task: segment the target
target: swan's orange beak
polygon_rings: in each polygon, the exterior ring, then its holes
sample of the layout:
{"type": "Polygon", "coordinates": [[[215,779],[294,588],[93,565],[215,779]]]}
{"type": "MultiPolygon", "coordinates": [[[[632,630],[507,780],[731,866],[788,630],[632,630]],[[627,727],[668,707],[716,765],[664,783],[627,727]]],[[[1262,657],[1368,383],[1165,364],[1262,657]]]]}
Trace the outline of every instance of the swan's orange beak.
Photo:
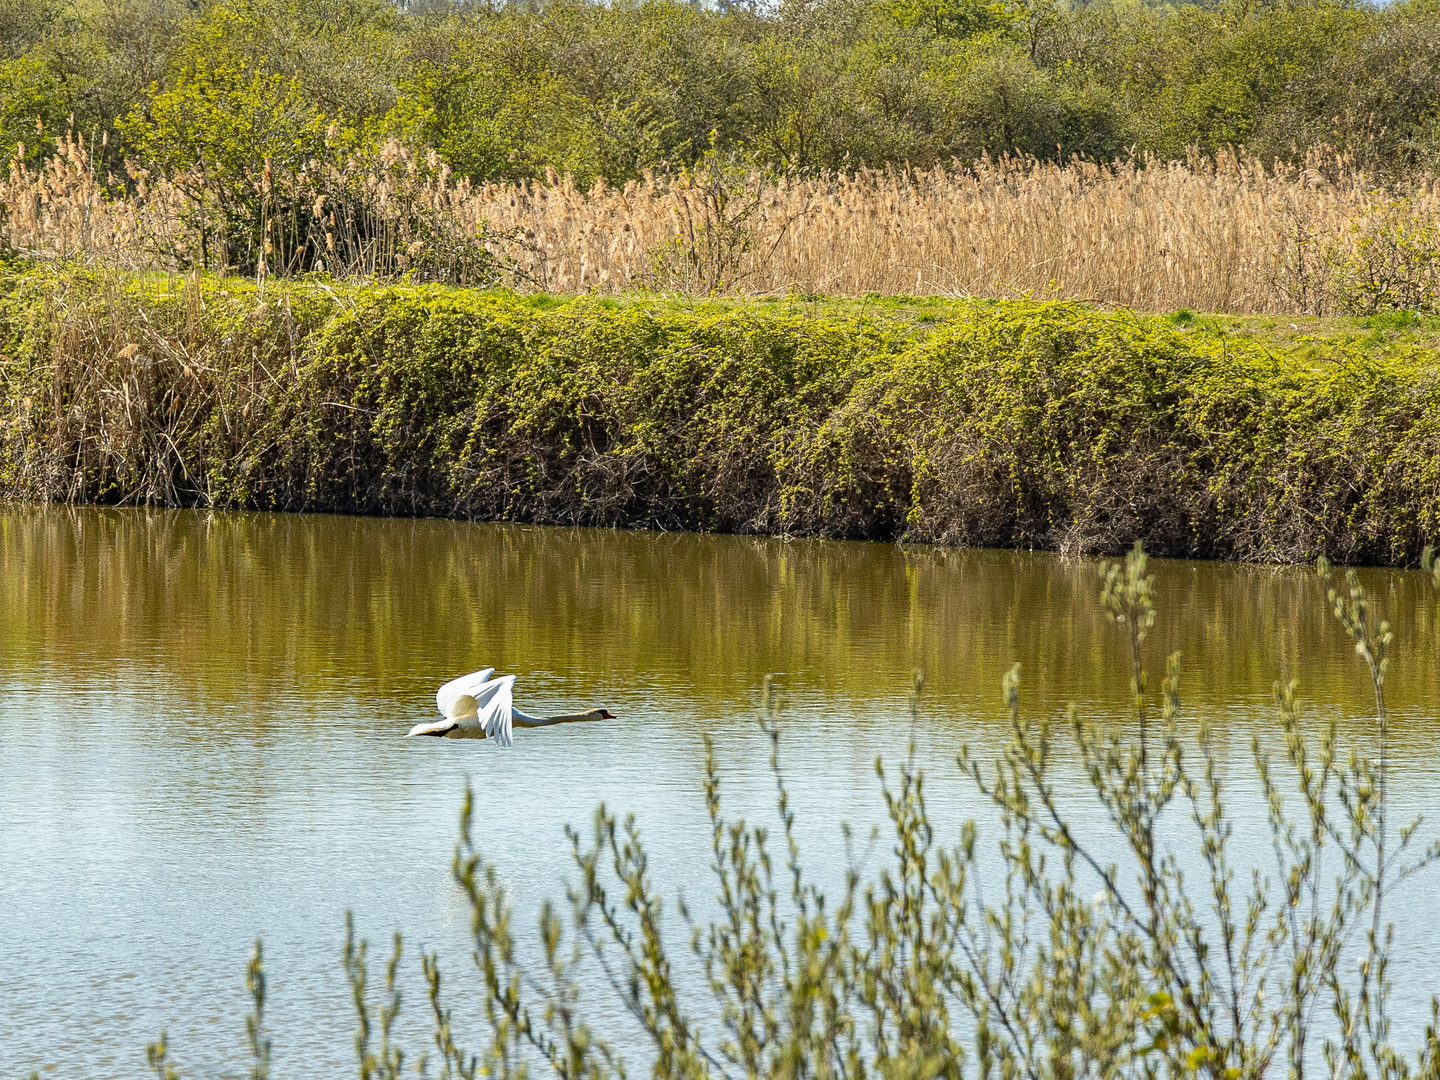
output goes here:
{"type": "Polygon", "coordinates": [[[612,719],[616,718],[616,715],[602,708],[600,712],[602,719],[612,719]]]}

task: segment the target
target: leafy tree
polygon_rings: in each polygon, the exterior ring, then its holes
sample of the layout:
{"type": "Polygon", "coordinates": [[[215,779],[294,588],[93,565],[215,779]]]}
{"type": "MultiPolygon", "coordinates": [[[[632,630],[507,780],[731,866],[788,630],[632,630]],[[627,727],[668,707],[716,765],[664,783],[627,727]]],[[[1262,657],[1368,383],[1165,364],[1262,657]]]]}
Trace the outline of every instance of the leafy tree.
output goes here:
{"type": "Polygon", "coordinates": [[[0,0],[0,137],[11,151],[23,141],[32,165],[70,121],[100,149],[99,171],[121,175],[127,158],[148,169],[182,170],[217,183],[264,168],[295,170],[324,149],[372,146],[397,135],[417,159],[433,148],[454,171],[473,180],[524,178],[555,169],[583,184],[693,166],[712,148],[793,169],[841,169],[904,162],[919,166],[1016,151],[1049,159],[1139,153],[1171,158],[1241,143],[1269,158],[1294,158],[1319,145],[1334,145],[1374,172],[1397,176],[1440,166],[1440,0],[1407,0],[1385,8],[1341,0],[1229,0],[1173,6],[1124,0],[784,0],[773,7],[737,1],[703,7],[671,0],[565,0],[519,5],[436,0],[0,0]]]}
{"type": "Polygon", "coordinates": [[[979,0],[893,0],[891,10],[897,23],[905,27],[922,27],[938,37],[963,39],[1004,29],[1016,19],[1016,13],[1002,3],[979,0]]]}
{"type": "Polygon", "coordinates": [[[1114,100],[1104,87],[1090,81],[1073,87],[1036,65],[1019,47],[982,53],[963,80],[961,95],[955,107],[956,124],[961,128],[959,156],[967,158],[1016,152],[1043,158],[1076,154],[1104,159],[1120,152],[1122,144],[1114,118],[1114,100]]]}
{"type": "Polygon", "coordinates": [[[1435,169],[1440,163],[1440,22],[1440,7],[1411,3],[1383,13],[1377,28],[1356,38],[1349,48],[1334,50],[1299,79],[1286,106],[1265,116],[1260,123],[1263,150],[1283,156],[1289,148],[1327,144],[1353,156],[1361,165],[1378,172],[1402,172],[1416,168],[1435,169]]]}
{"type": "Polygon", "coordinates": [[[134,111],[120,124],[142,163],[176,180],[195,202],[203,263],[210,265],[212,232],[220,242],[221,258],[248,272],[263,264],[267,243],[267,220],[277,215],[275,177],[299,174],[352,134],[331,123],[301,92],[295,80],[243,66],[215,66],[198,56],[170,88],[156,92],[143,110],[134,111]]]}
{"type": "Polygon", "coordinates": [[[51,151],[54,136],[65,128],[68,103],[61,87],[47,65],[35,57],[27,56],[0,62],[0,145],[7,157],[13,159],[20,150],[27,165],[36,165],[51,151]]]}
{"type": "Polygon", "coordinates": [[[213,67],[201,58],[170,88],[157,93],[142,111],[138,109],[123,121],[123,130],[131,137],[142,161],[169,174],[194,173],[206,186],[225,188],[242,179],[251,179],[265,168],[297,170],[324,151],[327,141],[328,118],[300,94],[297,83],[282,76],[244,67],[213,67]]]}
{"type": "Polygon", "coordinates": [[[1349,45],[1370,16],[1339,0],[1318,0],[1287,6],[1256,6],[1245,0],[1209,9],[1185,6],[1175,15],[1141,24],[1160,29],[1153,44],[1141,43],[1135,61],[1138,78],[1125,77],[1120,86],[1134,104],[1133,128],[1141,148],[1168,157],[1182,157],[1191,145],[1206,151],[1252,143],[1267,116],[1288,107],[1297,82],[1323,64],[1328,55],[1349,45]]]}

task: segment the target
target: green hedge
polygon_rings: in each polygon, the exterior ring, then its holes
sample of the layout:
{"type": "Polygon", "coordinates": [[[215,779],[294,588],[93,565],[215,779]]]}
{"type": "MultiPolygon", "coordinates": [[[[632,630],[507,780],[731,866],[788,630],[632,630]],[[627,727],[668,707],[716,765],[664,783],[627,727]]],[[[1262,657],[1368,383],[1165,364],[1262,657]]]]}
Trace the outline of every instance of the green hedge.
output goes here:
{"type": "Polygon", "coordinates": [[[1156,553],[1282,561],[1317,556],[1376,563],[1410,562],[1440,530],[1440,368],[1425,350],[1369,350],[1336,342],[1302,355],[1270,343],[1184,328],[1164,319],[1051,302],[941,304],[922,321],[900,308],[753,302],[680,305],[659,299],[571,300],[427,287],[370,288],[101,275],[74,269],[31,268],[0,281],[6,398],[0,412],[0,494],[8,498],[421,515],[1115,551],[1140,538],[1156,553]]]}

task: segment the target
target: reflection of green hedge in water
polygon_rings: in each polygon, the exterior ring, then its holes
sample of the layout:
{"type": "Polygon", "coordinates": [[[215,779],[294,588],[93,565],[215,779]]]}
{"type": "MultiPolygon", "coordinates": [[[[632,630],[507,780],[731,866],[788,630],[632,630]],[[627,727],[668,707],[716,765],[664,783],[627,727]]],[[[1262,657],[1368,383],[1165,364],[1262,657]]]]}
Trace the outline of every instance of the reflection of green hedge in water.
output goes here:
{"type": "MultiPolygon", "coordinates": [[[[926,815],[925,779],[912,765],[879,772],[889,812],[888,849],[873,870],[852,865],[838,894],[825,895],[806,870],[780,765],[774,696],[766,693],[779,810],[775,830],[725,817],[713,744],[707,739],[706,791],[716,916],[665,915],[637,823],[599,806],[590,835],[570,830],[578,880],[561,903],[545,899],[529,949],[522,945],[503,878],[478,847],[483,828],[467,792],[453,874],[468,898],[486,1041],[458,1045],[450,1009],[473,1007],[475,978],[442,982],[439,956],[424,954],[440,1077],[625,1077],[624,1059],[650,1058],[655,1077],[695,1080],[822,1078],[1077,1080],[1084,1078],[1255,1080],[1286,1066],[1294,1078],[1326,1061],[1330,1077],[1418,1080],[1440,1076],[1440,1002],[1414,1059],[1397,1047],[1389,1027],[1392,887],[1440,856],[1440,844],[1421,851],[1414,828],[1386,819],[1389,722],[1383,687],[1392,635],[1351,572],[1342,585],[1321,565],[1328,601],[1375,693],[1366,756],[1341,748],[1334,725],[1314,739],[1303,732],[1293,683],[1275,685],[1277,747],[1253,746],[1276,863],[1253,874],[1231,848],[1235,820],[1209,716],[1181,734],[1179,654],[1170,656],[1161,686],[1147,685],[1146,640],[1155,620],[1153,581],[1138,546],[1123,564],[1105,567],[1099,603],[1129,645],[1132,713],[1121,722],[1032,720],[1020,706],[1018,664],[1003,680],[1009,735],[998,761],[982,761],[963,748],[959,763],[999,819],[984,841],[974,821],[942,840],[926,815]],[[641,1030],[627,1039],[580,994],[588,960],[641,1030]],[[1108,821],[1087,827],[1070,816],[1063,777],[1077,759],[1108,821]],[[680,986],[671,962],[687,938],[706,975],[703,987],[680,986]],[[980,854],[998,836],[998,871],[980,854]]],[[[398,1078],[409,1060],[391,1038],[403,942],[397,932],[382,992],[367,991],[366,951],[348,918],[343,958],[356,1009],[360,1077],[398,1078]]],[[[269,1075],[260,944],[246,977],[255,1005],[247,1023],[254,1080],[269,1075]]],[[[163,1036],[149,1054],[160,1080],[174,1076],[163,1036]]],[[[1407,1004],[1429,987],[1402,985],[1407,1004]]]]}
{"type": "Polygon", "coordinates": [[[11,277],[2,302],[7,335],[0,491],[10,497],[505,518],[541,522],[802,534],[1115,551],[1138,537],[1163,553],[1289,560],[1322,553],[1357,561],[1408,562],[1440,525],[1440,384],[1424,357],[1379,358],[1337,344],[1319,361],[1214,334],[1180,331],[1163,320],[1055,303],[942,304],[937,322],[780,303],[694,305],[582,299],[547,307],[548,299],[437,288],[367,288],[101,278],[77,271],[32,270],[11,277]]]}

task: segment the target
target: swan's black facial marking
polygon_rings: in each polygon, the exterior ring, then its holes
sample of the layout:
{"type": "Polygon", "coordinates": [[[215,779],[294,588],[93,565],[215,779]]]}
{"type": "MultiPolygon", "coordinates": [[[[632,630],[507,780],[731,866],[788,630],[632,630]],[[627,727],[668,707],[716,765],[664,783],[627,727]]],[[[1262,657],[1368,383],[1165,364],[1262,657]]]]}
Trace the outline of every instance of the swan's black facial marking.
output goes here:
{"type": "Polygon", "coordinates": [[[599,710],[601,720],[602,719],[615,719],[616,715],[603,708],[599,710]]]}

